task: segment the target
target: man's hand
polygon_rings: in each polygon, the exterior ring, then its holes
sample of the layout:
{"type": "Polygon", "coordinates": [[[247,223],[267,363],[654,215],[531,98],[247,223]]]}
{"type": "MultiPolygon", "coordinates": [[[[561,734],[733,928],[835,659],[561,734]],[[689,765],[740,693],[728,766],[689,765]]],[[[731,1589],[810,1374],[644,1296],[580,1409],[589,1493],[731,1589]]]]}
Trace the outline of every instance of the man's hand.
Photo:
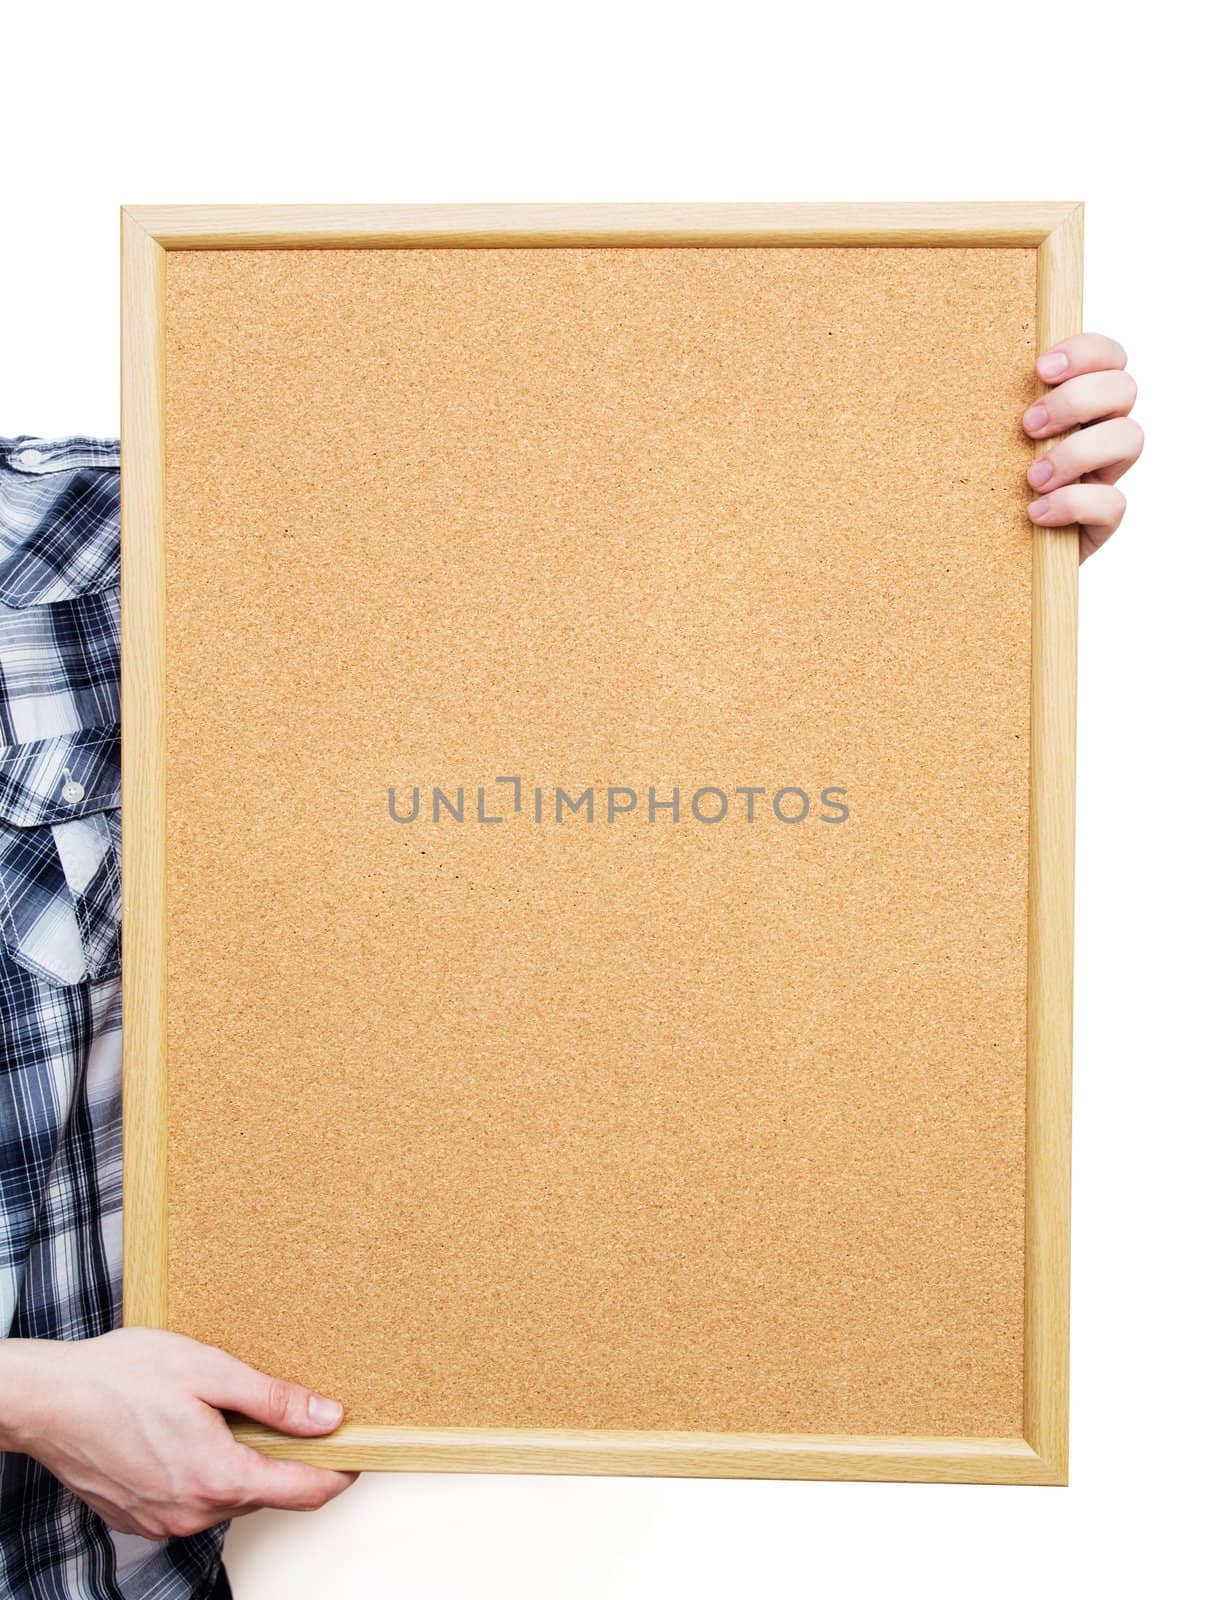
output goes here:
{"type": "Polygon", "coordinates": [[[1030,487],[1042,496],[1028,506],[1030,517],[1038,526],[1080,525],[1080,560],[1095,552],[1119,526],[1126,508],[1126,498],[1115,485],[1140,455],[1145,440],[1142,428],[1129,415],[1136,401],[1136,383],[1125,370],[1127,358],[1122,346],[1099,334],[1083,333],[1055,344],[1037,360],[1036,371],[1044,382],[1057,386],[1025,410],[1022,427],[1033,440],[1044,440],[1075,427],[1079,430],[1035,461],[1026,474],[1030,487]]]}
{"type": "Polygon", "coordinates": [[[356,1475],[266,1457],[234,1440],[220,1412],[232,1410],[286,1434],[308,1438],[332,1433],[342,1418],[342,1406],[296,1385],[272,1379],[218,1350],[175,1334],[141,1328],[123,1328],[94,1339],[78,1341],[7,1340],[0,1343],[0,1448],[22,1451],[37,1459],[117,1530],[153,1538],[187,1535],[260,1507],[315,1510],[347,1488],[356,1475]]]}

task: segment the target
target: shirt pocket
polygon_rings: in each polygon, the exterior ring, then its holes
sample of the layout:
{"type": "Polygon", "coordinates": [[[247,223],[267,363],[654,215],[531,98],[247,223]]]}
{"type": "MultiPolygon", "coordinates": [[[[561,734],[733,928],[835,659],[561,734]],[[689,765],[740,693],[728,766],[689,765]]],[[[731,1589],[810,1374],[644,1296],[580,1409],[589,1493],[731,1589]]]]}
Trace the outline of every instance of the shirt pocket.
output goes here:
{"type": "Polygon", "coordinates": [[[0,943],[7,958],[39,979],[59,987],[115,976],[120,968],[121,876],[120,786],[120,730],[117,722],[68,734],[0,747],[0,943]]]}

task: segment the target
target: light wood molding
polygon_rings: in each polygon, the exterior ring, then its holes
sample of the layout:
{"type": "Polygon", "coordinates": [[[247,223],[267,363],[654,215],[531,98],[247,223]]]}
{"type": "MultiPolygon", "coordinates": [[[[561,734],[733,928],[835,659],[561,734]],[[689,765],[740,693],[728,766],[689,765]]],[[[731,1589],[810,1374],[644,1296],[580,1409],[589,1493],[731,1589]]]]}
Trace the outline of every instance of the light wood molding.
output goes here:
{"type": "Polygon", "coordinates": [[[125,216],[167,249],[512,247],[806,245],[1040,247],[1076,210],[1072,202],[1010,202],[1006,203],[733,204],[481,205],[405,206],[401,205],[129,206],[125,216]]]}
{"type": "Polygon", "coordinates": [[[124,1318],[127,1323],[162,1326],[166,1315],[166,1055],[164,886],[165,880],[164,557],[163,373],[164,369],[164,249],[126,213],[121,218],[121,403],[122,425],[121,488],[121,710],[125,753],[122,764],[122,813],[128,838],[123,854],[123,1019],[124,1318]]]}

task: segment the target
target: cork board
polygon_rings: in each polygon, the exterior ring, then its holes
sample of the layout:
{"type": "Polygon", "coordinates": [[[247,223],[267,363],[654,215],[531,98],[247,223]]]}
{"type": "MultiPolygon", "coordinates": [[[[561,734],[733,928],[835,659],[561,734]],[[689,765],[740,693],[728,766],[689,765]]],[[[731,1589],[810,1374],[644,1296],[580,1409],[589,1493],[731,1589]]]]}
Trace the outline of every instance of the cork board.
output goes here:
{"type": "Polygon", "coordinates": [[[1030,877],[1036,575],[1019,417],[1034,393],[1040,268],[1031,246],[517,244],[166,249],[162,267],[163,603],[163,1324],[343,1399],[353,1440],[405,1428],[441,1438],[699,1436],[1020,1442],[1027,1434],[1030,877]]]}

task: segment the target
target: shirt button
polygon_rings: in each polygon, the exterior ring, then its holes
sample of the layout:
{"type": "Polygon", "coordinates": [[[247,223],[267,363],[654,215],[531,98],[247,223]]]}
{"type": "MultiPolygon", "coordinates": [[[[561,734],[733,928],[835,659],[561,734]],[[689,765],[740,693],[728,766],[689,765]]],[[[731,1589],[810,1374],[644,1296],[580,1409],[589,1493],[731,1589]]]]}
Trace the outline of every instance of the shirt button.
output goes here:
{"type": "Polygon", "coordinates": [[[36,449],[28,448],[22,450],[17,457],[19,463],[26,466],[36,466],[42,463],[44,459],[44,452],[36,449]]]}
{"type": "Polygon", "coordinates": [[[73,805],[77,804],[85,798],[85,789],[78,781],[69,779],[64,785],[61,792],[61,798],[65,803],[73,805]]]}

